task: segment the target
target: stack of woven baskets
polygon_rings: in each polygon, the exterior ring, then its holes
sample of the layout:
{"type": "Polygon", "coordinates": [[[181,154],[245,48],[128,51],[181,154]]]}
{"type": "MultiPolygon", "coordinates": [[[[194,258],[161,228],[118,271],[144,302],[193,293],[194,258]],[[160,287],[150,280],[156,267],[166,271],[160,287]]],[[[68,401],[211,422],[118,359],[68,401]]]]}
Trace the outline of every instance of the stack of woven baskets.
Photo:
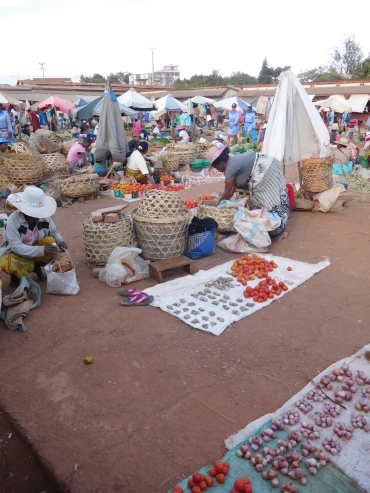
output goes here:
{"type": "Polygon", "coordinates": [[[201,202],[201,197],[199,197],[198,204],[197,212],[197,216],[201,219],[207,218],[211,218],[215,220],[218,224],[217,232],[227,232],[232,230],[233,226],[233,221],[237,208],[227,208],[221,209],[217,207],[220,198],[218,198],[210,203],[210,201],[201,202]]]}
{"type": "Polygon", "coordinates": [[[188,234],[188,225],[190,221],[190,214],[179,194],[175,192],[168,192],[156,190],[149,190],[144,193],[141,201],[137,209],[133,211],[132,216],[139,246],[142,250],[142,256],[146,259],[153,261],[181,256],[185,251],[188,234]]]}
{"type": "Polygon", "coordinates": [[[130,217],[119,213],[119,219],[116,223],[97,222],[93,222],[91,218],[85,220],[83,224],[84,254],[87,264],[92,268],[107,264],[110,253],[117,247],[137,247],[137,241],[130,217]]]}
{"type": "Polygon", "coordinates": [[[324,158],[312,158],[314,157],[302,161],[301,175],[304,188],[307,191],[318,193],[328,190],[333,186],[332,165],[332,157],[324,158]]]}
{"type": "Polygon", "coordinates": [[[190,163],[194,161],[197,157],[197,150],[196,146],[188,144],[170,144],[166,146],[166,150],[172,154],[176,154],[179,159],[178,164],[180,168],[184,166],[189,167],[190,163]]]}
{"type": "Polygon", "coordinates": [[[70,171],[70,166],[66,158],[62,154],[56,153],[50,154],[43,154],[41,159],[43,164],[44,178],[47,178],[60,175],[68,175],[70,171]]]}

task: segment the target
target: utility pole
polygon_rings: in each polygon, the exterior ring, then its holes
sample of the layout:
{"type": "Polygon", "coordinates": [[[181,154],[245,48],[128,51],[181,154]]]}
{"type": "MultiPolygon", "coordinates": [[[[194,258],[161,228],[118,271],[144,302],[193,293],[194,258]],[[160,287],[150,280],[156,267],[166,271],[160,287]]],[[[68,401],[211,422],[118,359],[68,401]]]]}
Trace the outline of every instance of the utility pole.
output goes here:
{"type": "Polygon", "coordinates": [[[47,69],[43,67],[47,64],[45,63],[39,62],[39,65],[42,67],[38,69],[41,70],[43,75],[43,79],[45,79],[44,73],[47,69]]]}
{"type": "Polygon", "coordinates": [[[149,48],[148,46],[149,51],[150,49],[152,53],[152,85],[154,85],[154,51],[158,48],[151,47],[149,48]]]}

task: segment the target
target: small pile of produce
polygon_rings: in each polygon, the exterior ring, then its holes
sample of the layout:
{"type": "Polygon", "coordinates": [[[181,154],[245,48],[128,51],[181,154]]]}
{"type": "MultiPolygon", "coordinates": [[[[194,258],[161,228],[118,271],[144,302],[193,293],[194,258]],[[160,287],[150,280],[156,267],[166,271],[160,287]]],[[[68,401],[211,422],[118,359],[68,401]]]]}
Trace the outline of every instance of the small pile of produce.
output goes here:
{"type": "Polygon", "coordinates": [[[170,192],[176,191],[180,191],[185,189],[185,186],[176,184],[178,185],[172,184],[174,185],[167,185],[165,186],[161,184],[157,186],[157,190],[169,191],[170,192]]]}
{"type": "MultiPolygon", "coordinates": [[[[283,291],[288,291],[288,288],[285,283],[281,281],[278,283],[274,281],[271,277],[267,276],[266,280],[262,281],[256,286],[253,288],[248,285],[244,291],[244,298],[253,298],[254,302],[262,303],[267,301],[268,299],[272,299],[276,296],[280,296],[283,291]]],[[[243,281],[242,284],[245,285],[246,281],[243,281]]]]}
{"type": "Polygon", "coordinates": [[[239,283],[240,281],[243,285],[243,281],[251,281],[257,278],[260,279],[266,278],[272,271],[279,266],[272,260],[268,261],[261,257],[256,254],[250,255],[247,254],[240,258],[235,261],[231,268],[231,276],[237,278],[239,283]]]}
{"type": "MultiPolygon", "coordinates": [[[[184,200],[185,206],[189,209],[190,209],[198,207],[198,201],[196,200],[190,199],[186,199],[188,200],[184,200]]],[[[212,195],[203,195],[200,199],[204,202],[211,201],[215,200],[216,197],[212,195]]]]}
{"type": "Polygon", "coordinates": [[[237,144],[231,147],[231,152],[234,153],[254,153],[258,151],[258,150],[254,142],[249,142],[251,143],[243,144],[237,144]]]}
{"type": "Polygon", "coordinates": [[[118,191],[127,194],[138,192],[140,191],[140,192],[148,190],[153,189],[152,185],[129,184],[126,183],[120,183],[122,184],[113,185],[111,188],[112,191],[118,191]]]}
{"type": "Polygon", "coordinates": [[[152,139],[152,143],[155,142],[160,142],[166,144],[170,143],[170,139],[166,137],[160,136],[159,137],[155,137],[152,139]]]}

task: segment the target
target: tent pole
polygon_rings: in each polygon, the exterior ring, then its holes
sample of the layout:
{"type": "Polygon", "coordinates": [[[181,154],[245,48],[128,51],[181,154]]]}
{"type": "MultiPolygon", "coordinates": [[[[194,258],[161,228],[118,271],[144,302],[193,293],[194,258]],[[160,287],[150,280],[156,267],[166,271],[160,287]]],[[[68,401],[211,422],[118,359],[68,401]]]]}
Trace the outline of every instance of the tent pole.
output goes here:
{"type": "Polygon", "coordinates": [[[56,132],[54,133],[57,133],[57,131],[59,128],[59,117],[57,111],[57,110],[54,105],[55,112],[56,118],[55,117],[56,121],[56,132]]]}
{"type": "Polygon", "coordinates": [[[19,122],[18,137],[18,141],[21,142],[22,140],[21,134],[22,122],[22,108],[20,105],[19,110],[19,122]]]}
{"type": "Polygon", "coordinates": [[[298,161],[298,170],[300,186],[300,191],[303,191],[303,186],[301,170],[301,161],[298,161]]]}
{"type": "Polygon", "coordinates": [[[174,137],[174,116],[172,115],[174,115],[172,112],[171,121],[171,129],[170,134],[173,139],[174,137]]]}

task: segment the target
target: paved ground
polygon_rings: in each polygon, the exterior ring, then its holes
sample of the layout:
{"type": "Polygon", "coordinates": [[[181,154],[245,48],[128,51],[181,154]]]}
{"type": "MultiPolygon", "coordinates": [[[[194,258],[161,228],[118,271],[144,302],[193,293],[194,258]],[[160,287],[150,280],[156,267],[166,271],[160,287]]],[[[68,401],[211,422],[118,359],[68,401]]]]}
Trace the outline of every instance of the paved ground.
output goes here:
{"type": "MultiPolygon", "coordinates": [[[[191,328],[153,307],[129,308],[121,307],[115,290],[93,278],[83,259],[82,246],[82,221],[96,207],[116,203],[113,199],[105,198],[57,211],[55,218],[76,262],[81,293],[72,298],[44,295],[41,307],[33,312],[27,321],[28,333],[13,333],[1,326],[0,341],[2,350],[0,406],[11,416],[17,428],[29,442],[43,464],[58,482],[60,490],[77,493],[143,492],[165,492],[180,479],[223,454],[225,438],[258,417],[281,406],[287,399],[306,384],[311,376],[334,361],[352,353],[369,342],[370,296],[368,288],[369,204],[354,201],[340,214],[294,212],[288,224],[289,238],[270,248],[274,254],[314,263],[328,256],[333,264],[279,301],[235,324],[218,337],[191,328]],[[94,358],[94,364],[86,367],[81,360],[88,354],[94,358]],[[202,404],[190,391],[206,404],[202,404]]],[[[199,268],[207,269],[235,257],[218,249],[216,255],[198,262],[199,268]]],[[[200,189],[181,192],[184,197],[196,197],[200,189]]],[[[137,285],[142,288],[155,284],[147,279],[137,285]]],[[[204,187],[207,194],[223,186],[204,187]]]]}

